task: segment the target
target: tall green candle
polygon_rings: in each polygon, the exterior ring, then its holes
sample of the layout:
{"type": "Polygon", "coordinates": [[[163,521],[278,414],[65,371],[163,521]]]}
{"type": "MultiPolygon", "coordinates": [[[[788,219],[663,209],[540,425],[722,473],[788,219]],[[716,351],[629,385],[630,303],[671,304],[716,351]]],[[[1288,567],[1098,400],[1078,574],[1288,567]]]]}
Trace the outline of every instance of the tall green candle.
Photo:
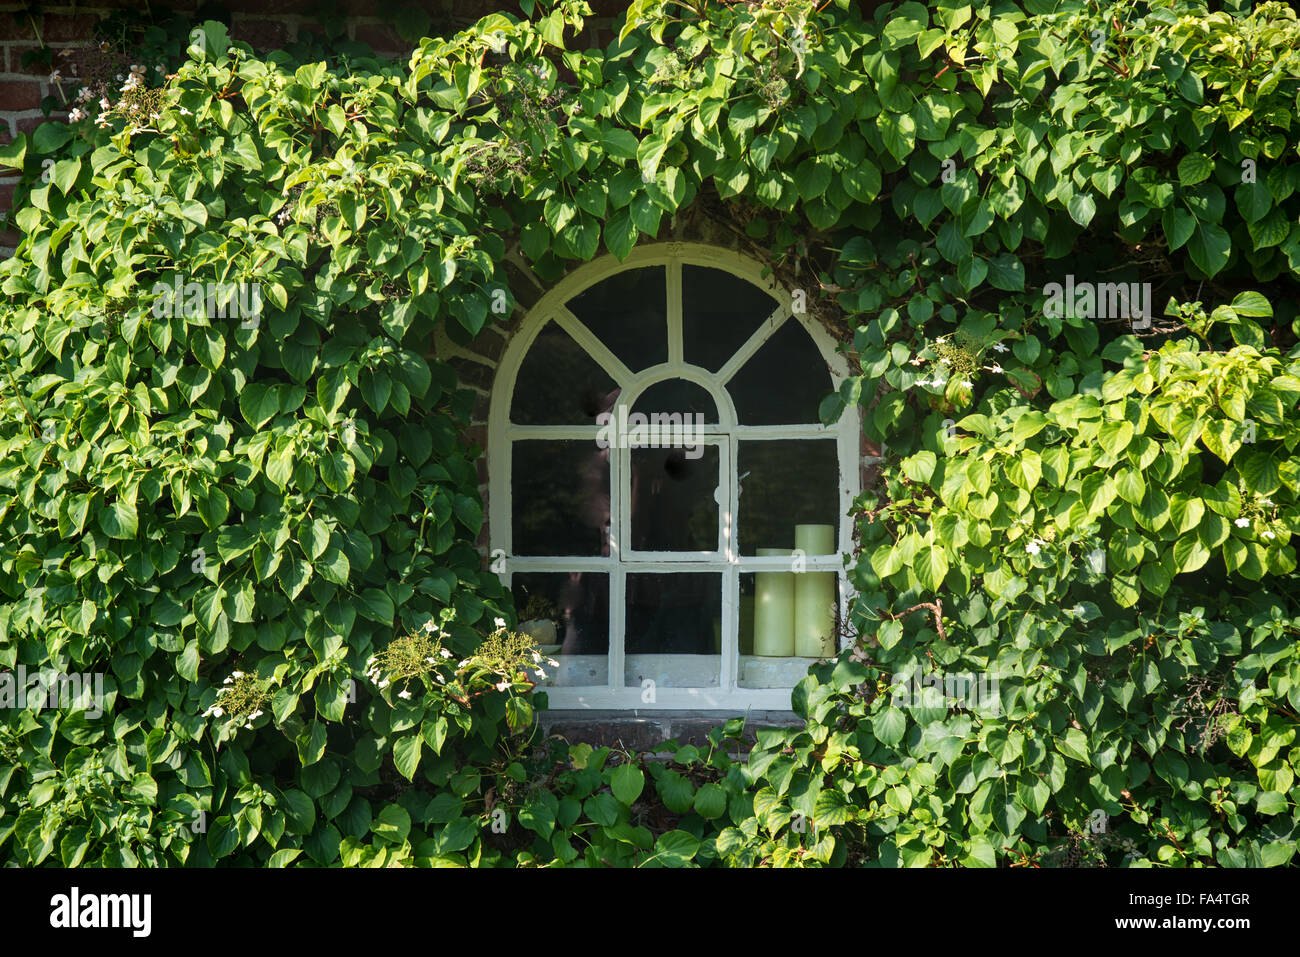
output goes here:
{"type": "MultiPolygon", "coordinates": [[[[834,655],[835,601],[836,574],[832,572],[805,572],[794,574],[794,655],[801,657],[825,658],[834,655]]],[[[810,524],[795,526],[795,546],[807,555],[834,554],[834,526],[810,524]]]]}
{"type": "MultiPolygon", "coordinates": [[[[790,657],[794,654],[795,575],[791,572],[755,572],[754,632],[753,653],[758,656],[790,657]]],[[[756,555],[765,557],[776,556],[790,557],[790,549],[759,548],[756,555]]]]}

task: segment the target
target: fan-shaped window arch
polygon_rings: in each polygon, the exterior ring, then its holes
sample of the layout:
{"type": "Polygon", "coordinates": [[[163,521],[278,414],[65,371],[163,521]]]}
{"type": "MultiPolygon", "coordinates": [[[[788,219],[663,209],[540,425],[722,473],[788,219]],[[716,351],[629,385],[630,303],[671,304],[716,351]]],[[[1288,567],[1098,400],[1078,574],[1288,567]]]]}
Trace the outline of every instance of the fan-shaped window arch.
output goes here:
{"type": "Polygon", "coordinates": [[[857,491],[858,421],[852,411],[830,429],[818,423],[817,406],[847,372],[828,333],[792,308],[799,299],[765,279],[757,263],[716,248],[677,243],[639,248],[622,264],[610,256],[579,268],[533,307],[502,356],[492,394],[489,442],[490,548],[528,627],[562,664],[544,678],[553,707],[701,708],[788,708],[790,689],[814,658],[832,655],[848,590],[840,554],[850,539],[848,509],[857,491]]]}

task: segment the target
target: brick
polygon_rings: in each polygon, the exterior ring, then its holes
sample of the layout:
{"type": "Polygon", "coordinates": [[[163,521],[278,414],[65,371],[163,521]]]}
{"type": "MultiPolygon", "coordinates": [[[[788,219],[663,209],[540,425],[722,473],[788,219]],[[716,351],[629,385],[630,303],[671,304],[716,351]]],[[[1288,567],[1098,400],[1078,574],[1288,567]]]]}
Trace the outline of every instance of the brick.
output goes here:
{"type": "Polygon", "coordinates": [[[7,81],[0,81],[0,112],[15,112],[38,109],[43,96],[41,83],[34,81],[7,81]]]}
{"type": "Polygon", "coordinates": [[[85,13],[72,15],[47,13],[44,17],[43,30],[44,40],[52,46],[60,42],[89,39],[93,36],[95,24],[101,19],[97,14],[85,13]]]}
{"type": "Polygon", "coordinates": [[[283,22],[265,19],[247,20],[239,17],[235,22],[231,30],[232,37],[236,40],[249,43],[257,50],[264,51],[283,48],[288,43],[288,30],[283,22]]]}
{"type": "Polygon", "coordinates": [[[30,18],[26,14],[13,12],[0,13],[0,37],[10,40],[26,40],[35,41],[37,37],[30,18]]]}
{"type": "Polygon", "coordinates": [[[573,743],[586,743],[596,746],[620,747],[636,751],[654,751],[666,738],[662,719],[630,717],[623,718],[584,719],[580,718],[555,721],[546,728],[547,734],[558,734],[573,743]]]}
{"type": "Polygon", "coordinates": [[[22,238],[20,232],[9,230],[4,230],[0,232],[0,247],[11,248],[16,247],[22,238]]]}
{"type": "Polygon", "coordinates": [[[458,380],[461,384],[476,386],[483,389],[490,389],[492,380],[492,370],[479,363],[459,358],[451,358],[449,363],[457,373],[458,380]]]}
{"type": "Polygon", "coordinates": [[[358,24],[355,29],[355,40],[367,44],[375,51],[379,53],[409,53],[415,46],[402,39],[393,28],[385,25],[376,25],[358,24]]]}
{"type": "Polygon", "coordinates": [[[58,111],[54,111],[48,119],[42,114],[32,115],[18,118],[14,121],[18,132],[26,133],[30,134],[39,126],[51,119],[59,120],[63,118],[62,114],[58,111]]]}

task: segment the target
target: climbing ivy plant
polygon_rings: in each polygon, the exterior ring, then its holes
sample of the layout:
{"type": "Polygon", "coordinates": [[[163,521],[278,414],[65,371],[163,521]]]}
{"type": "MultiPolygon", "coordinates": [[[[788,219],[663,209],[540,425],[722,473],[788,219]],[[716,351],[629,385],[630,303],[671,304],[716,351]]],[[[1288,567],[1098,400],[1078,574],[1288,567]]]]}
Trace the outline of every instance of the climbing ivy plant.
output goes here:
{"type": "Polygon", "coordinates": [[[209,21],[190,34],[186,60],[147,100],[0,151],[30,184],[18,253],[0,266],[0,666],[103,676],[102,712],[25,704],[0,711],[0,844],[8,861],[40,863],[867,866],[1276,865],[1293,860],[1300,823],[1295,737],[1300,688],[1294,534],[1300,532],[1295,282],[1300,263],[1300,175],[1291,123],[1300,103],[1299,22],[1282,3],[1212,12],[1193,0],[882,3],[867,17],[848,2],[632,3],[606,47],[589,43],[587,5],[563,0],[487,17],[457,36],[423,39],[407,63],[255,54],[209,21]],[[881,482],[853,504],[860,530],[848,648],[812,669],[792,697],[805,728],[761,731],[747,760],[734,760],[739,720],[665,762],[528,738],[535,656],[509,628],[510,601],[474,546],[482,521],[474,447],[464,439],[475,396],[430,349],[435,329],[464,342],[493,321],[524,269],[545,282],[606,251],[620,259],[692,215],[714,216],[842,336],[855,373],[821,407],[827,421],[856,404],[880,453],[881,482]],[[977,676],[976,701],[952,677],[977,676]]]}

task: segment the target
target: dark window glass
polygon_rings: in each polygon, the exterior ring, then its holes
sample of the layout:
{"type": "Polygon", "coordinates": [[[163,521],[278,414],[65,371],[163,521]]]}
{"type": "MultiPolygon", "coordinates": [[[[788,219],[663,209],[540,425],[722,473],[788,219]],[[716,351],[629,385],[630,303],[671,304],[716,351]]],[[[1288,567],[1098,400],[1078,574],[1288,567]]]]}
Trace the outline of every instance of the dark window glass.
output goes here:
{"type": "MultiPolygon", "coordinates": [[[[661,574],[638,573],[627,575],[626,626],[626,651],[629,655],[642,654],[714,655],[720,651],[721,601],[722,576],[717,573],[683,573],[661,574]]],[[[658,680],[654,673],[643,676],[658,680]]]]}
{"type": "Polygon", "coordinates": [[[633,372],[667,361],[667,317],[665,268],[659,266],[624,271],[601,281],[569,300],[567,307],[616,356],[633,372]]]}
{"type": "Polygon", "coordinates": [[[682,270],[682,299],[683,349],[685,361],[717,372],[750,337],[778,306],[777,301],[756,286],[725,271],[705,267],[685,265],[682,270]]]}
{"type": "Polygon", "coordinates": [[[832,391],[832,383],[827,365],[809,334],[795,319],[790,318],[782,325],[745,364],[726,385],[736,407],[739,423],[745,425],[817,424],[819,403],[832,391]]]}
{"type": "Polygon", "coordinates": [[[530,425],[557,424],[582,425],[595,423],[599,414],[612,408],[618,396],[617,386],[607,373],[557,324],[548,321],[531,345],[518,373],[511,408],[511,420],[516,423],[530,425]]]}
{"type": "Polygon", "coordinates": [[[719,507],[714,497],[719,484],[719,446],[698,444],[691,448],[635,448],[631,450],[631,548],[641,551],[716,551],[719,547],[719,507]]]}
{"type": "MultiPolygon", "coordinates": [[[[741,554],[756,555],[758,549],[794,549],[799,526],[828,525],[832,528],[830,553],[835,554],[834,539],[839,527],[839,478],[837,445],[835,440],[804,440],[744,441],[739,443],[737,472],[740,486],[737,522],[737,545],[741,554]]],[[[825,534],[805,530],[804,535],[812,541],[825,534]]],[[[804,545],[805,554],[825,553],[819,548],[813,549],[804,545]]]]}
{"type": "Polygon", "coordinates": [[[685,379],[670,379],[650,385],[636,401],[632,411],[642,413],[648,416],[656,414],[687,415],[703,415],[703,420],[689,420],[709,423],[718,423],[718,415],[715,401],[703,386],[685,379]]]}
{"type": "Polygon", "coordinates": [[[608,555],[608,528],[610,508],[608,449],[602,449],[593,440],[525,440],[512,443],[512,498],[513,550],[518,556],[608,555]]]}

